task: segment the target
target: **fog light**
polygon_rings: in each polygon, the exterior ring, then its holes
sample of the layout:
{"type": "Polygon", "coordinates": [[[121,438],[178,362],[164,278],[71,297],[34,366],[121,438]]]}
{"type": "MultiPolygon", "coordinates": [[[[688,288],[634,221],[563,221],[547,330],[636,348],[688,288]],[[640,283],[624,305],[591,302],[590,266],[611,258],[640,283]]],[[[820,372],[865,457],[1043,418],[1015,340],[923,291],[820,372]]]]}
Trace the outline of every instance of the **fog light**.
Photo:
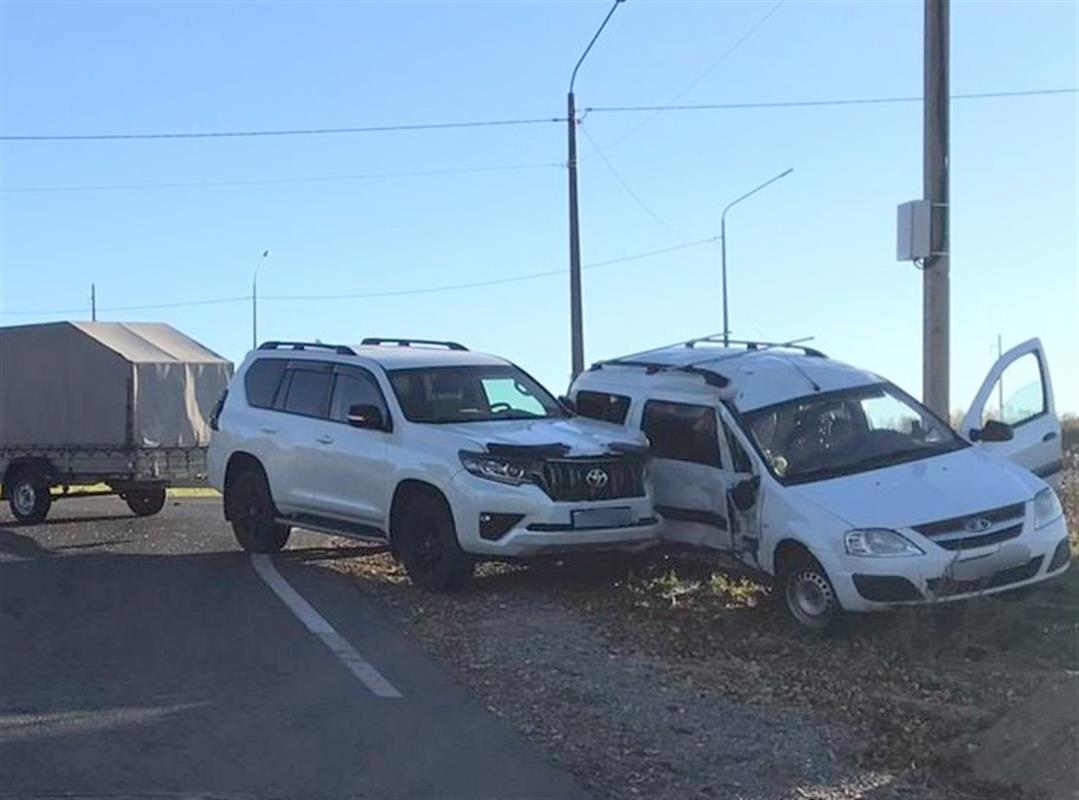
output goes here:
{"type": "Polygon", "coordinates": [[[481,512],[479,516],[479,529],[481,538],[491,541],[497,540],[501,538],[523,519],[524,515],[520,514],[514,514],[487,512],[481,512]]]}
{"type": "Polygon", "coordinates": [[[1054,572],[1069,563],[1071,556],[1069,542],[1065,537],[1058,545],[1055,550],[1047,571],[1054,572]]]}

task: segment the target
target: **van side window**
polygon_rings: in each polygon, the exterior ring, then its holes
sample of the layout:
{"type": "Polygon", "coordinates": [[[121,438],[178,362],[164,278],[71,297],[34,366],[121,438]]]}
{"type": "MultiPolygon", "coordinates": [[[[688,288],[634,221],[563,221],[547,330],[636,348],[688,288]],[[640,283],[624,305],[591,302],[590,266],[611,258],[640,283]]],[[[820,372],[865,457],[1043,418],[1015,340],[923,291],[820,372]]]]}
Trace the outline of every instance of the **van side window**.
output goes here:
{"type": "Polygon", "coordinates": [[[618,424],[624,424],[631,400],[628,396],[589,391],[579,391],[576,398],[576,406],[578,414],[591,418],[618,424]]]}
{"type": "Polygon", "coordinates": [[[369,405],[378,407],[382,412],[385,420],[388,416],[385,402],[380,389],[371,374],[355,369],[336,373],[329,419],[340,422],[347,422],[349,409],[354,405],[369,405]]]}
{"type": "Polygon", "coordinates": [[[982,417],[982,426],[991,419],[1000,421],[1014,427],[1020,425],[1045,413],[1048,408],[1042,373],[1042,365],[1036,353],[1031,352],[1020,357],[1006,367],[994,386],[986,402],[982,417]]]}
{"type": "Polygon", "coordinates": [[[736,473],[752,473],[752,463],[751,459],[725,422],[723,427],[733,463],[733,468],[736,473]]]}
{"type": "Polygon", "coordinates": [[[285,359],[276,359],[264,358],[255,361],[249,368],[244,379],[246,397],[249,405],[258,408],[273,408],[275,397],[287,364],[285,359]]]}
{"type": "Polygon", "coordinates": [[[325,417],[328,410],[329,393],[332,374],[327,370],[316,371],[311,369],[295,368],[289,370],[290,374],[282,410],[292,413],[316,417],[325,417]]]}
{"type": "Polygon", "coordinates": [[[649,401],[645,404],[641,427],[652,443],[652,454],[656,457],[702,464],[717,467],[722,467],[719,445],[716,412],[712,407],[662,401],[649,401]]]}

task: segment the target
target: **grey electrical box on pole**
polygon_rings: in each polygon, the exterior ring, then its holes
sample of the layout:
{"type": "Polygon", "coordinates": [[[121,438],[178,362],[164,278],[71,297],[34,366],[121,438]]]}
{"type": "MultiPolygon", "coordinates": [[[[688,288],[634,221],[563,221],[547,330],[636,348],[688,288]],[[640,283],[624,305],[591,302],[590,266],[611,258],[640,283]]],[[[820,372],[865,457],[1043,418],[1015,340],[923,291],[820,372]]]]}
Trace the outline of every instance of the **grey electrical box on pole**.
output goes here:
{"type": "Polygon", "coordinates": [[[897,211],[897,261],[919,261],[931,257],[932,249],[930,204],[924,200],[914,200],[899,205],[897,211]]]}

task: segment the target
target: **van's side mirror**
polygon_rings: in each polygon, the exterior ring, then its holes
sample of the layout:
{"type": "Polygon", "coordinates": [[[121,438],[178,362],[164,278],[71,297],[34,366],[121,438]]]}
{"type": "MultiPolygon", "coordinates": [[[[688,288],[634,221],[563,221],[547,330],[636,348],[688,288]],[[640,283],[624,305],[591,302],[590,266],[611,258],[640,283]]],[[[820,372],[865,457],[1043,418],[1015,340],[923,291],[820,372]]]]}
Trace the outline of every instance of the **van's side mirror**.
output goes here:
{"type": "Polygon", "coordinates": [[[736,508],[740,511],[747,511],[752,508],[756,502],[760,485],[760,476],[757,475],[741,481],[730,490],[730,496],[736,508]]]}
{"type": "Polygon", "coordinates": [[[380,406],[365,404],[356,404],[349,407],[347,418],[348,424],[356,428],[381,430],[385,430],[385,420],[380,406]]]}
{"type": "Polygon", "coordinates": [[[562,408],[572,415],[577,415],[577,410],[576,405],[570,396],[562,395],[557,398],[562,408]]]}
{"type": "Polygon", "coordinates": [[[981,429],[973,429],[969,432],[971,441],[996,442],[1001,442],[1013,440],[1014,432],[1011,426],[1005,423],[995,420],[988,420],[981,429]]]}

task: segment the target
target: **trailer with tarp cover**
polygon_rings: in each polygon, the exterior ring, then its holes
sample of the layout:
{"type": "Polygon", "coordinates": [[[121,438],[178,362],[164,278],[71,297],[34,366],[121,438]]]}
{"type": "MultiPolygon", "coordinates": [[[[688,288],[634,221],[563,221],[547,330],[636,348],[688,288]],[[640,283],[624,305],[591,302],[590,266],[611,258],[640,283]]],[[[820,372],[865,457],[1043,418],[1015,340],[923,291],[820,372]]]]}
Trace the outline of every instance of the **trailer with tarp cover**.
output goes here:
{"type": "Polygon", "coordinates": [[[119,494],[138,516],[155,514],[164,506],[167,486],[203,486],[206,473],[206,455],[215,405],[226,389],[233,364],[182,333],[164,323],[60,322],[0,328],[0,485],[16,519],[30,523],[43,521],[53,500],[78,494],[119,494]],[[99,487],[91,491],[72,491],[72,487],[99,487]]]}

